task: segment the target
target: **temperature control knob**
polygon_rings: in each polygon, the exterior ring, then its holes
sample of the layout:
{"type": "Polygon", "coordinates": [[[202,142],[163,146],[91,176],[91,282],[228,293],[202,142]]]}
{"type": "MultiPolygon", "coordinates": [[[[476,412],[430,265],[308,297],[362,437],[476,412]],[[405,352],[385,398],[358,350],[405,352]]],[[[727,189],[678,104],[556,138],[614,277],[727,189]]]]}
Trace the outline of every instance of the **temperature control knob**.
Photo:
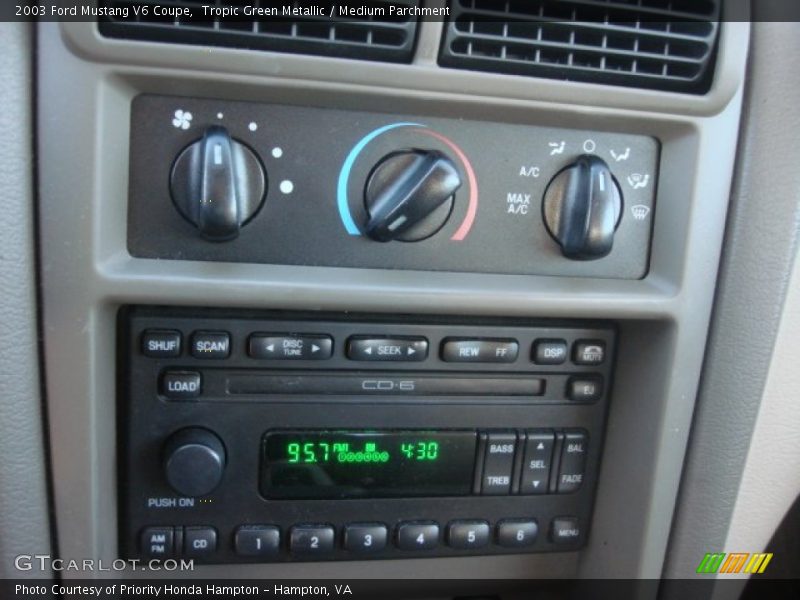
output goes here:
{"type": "Polygon", "coordinates": [[[185,148],[177,158],[173,166],[170,179],[170,187],[173,201],[181,215],[198,228],[202,236],[211,241],[226,241],[237,237],[241,228],[259,209],[264,199],[266,187],[266,175],[259,159],[247,146],[231,138],[226,128],[214,125],[207,128],[202,138],[185,148]]]}
{"type": "Polygon", "coordinates": [[[209,430],[195,427],[178,430],[168,440],[164,448],[163,467],[167,481],[176,492],[185,496],[203,496],[213,491],[221,481],[226,463],[226,453],[221,440],[209,430]]]}
{"type": "Polygon", "coordinates": [[[384,158],[374,169],[368,181],[365,193],[365,203],[369,218],[365,228],[366,234],[372,239],[383,242],[398,240],[410,242],[419,241],[436,233],[448,220],[454,204],[454,194],[462,182],[457,168],[449,158],[435,150],[414,150],[395,153],[384,158]]]}
{"type": "Polygon", "coordinates": [[[563,253],[567,258],[579,260],[590,260],[602,258],[612,251],[614,233],[618,225],[622,209],[622,194],[609,168],[603,160],[593,155],[582,155],[574,163],[557,174],[546,190],[543,203],[543,217],[549,233],[560,245],[563,253]]]}

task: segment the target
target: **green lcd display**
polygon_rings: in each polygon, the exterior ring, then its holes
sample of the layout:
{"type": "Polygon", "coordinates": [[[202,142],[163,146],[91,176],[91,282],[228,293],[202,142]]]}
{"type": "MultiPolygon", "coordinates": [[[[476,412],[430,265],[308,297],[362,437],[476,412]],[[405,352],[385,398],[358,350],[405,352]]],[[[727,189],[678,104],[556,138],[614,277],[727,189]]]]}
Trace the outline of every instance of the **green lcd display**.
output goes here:
{"type": "Polygon", "coordinates": [[[343,431],[290,431],[268,432],[263,439],[260,487],[263,496],[276,499],[369,498],[388,497],[465,495],[472,491],[477,433],[470,431],[343,431]]]}

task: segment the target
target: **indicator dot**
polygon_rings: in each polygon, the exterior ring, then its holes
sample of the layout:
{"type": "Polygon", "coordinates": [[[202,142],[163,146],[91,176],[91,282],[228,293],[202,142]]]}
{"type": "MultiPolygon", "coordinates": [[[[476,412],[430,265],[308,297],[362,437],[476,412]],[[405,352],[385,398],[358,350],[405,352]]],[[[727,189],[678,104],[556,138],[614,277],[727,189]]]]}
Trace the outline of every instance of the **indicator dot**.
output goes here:
{"type": "Polygon", "coordinates": [[[293,182],[289,180],[285,180],[280,183],[280,191],[285,194],[291,194],[294,188],[293,182]]]}
{"type": "Polygon", "coordinates": [[[255,122],[250,122],[248,126],[249,130],[253,132],[257,130],[258,126],[257,125],[255,122]]]}
{"type": "Polygon", "coordinates": [[[283,153],[283,152],[282,148],[278,147],[276,147],[272,149],[272,155],[274,158],[278,158],[282,157],[283,153]]]}
{"type": "Polygon", "coordinates": [[[222,112],[218,112],[216,116],[217,116],[218,119],[223,119],[223,115],[224,116],[222,112]]]}

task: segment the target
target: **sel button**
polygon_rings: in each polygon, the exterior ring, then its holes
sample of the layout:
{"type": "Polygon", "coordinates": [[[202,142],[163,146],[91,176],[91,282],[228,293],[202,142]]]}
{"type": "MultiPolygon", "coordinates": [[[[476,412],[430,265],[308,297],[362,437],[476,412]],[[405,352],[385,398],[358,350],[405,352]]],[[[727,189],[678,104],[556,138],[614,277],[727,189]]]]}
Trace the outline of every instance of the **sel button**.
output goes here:
{"type": "Polygon", "coordinates": [[[522,468],[522,475],[520,489],[520,494],[546,494],[548,489],[554,441],[554,434],[550,432],[540,432],[535,431],[527,433],[527,438],[525,446],[525,453],[522,468]]]}
{"type": "Polygon", "coordinates": [[[424,361],[427,356],[428,346],[428,341],[423,337],[405,338],[386,338],[350,337],[347,344],[347,357],[352,360],[365,361],[394,361],[415,362],[424,361]]]}

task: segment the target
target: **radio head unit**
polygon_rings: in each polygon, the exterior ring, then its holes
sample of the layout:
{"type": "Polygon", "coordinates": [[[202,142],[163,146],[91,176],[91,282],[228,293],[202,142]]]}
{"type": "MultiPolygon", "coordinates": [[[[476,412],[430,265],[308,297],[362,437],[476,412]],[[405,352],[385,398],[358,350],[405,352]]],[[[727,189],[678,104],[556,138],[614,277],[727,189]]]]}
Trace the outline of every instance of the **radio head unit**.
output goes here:
{"type": "Polygon", "coordinates": [[[616,342],[615,328],[607,323],[501,320],[461,322],[450,319],[133,307],[120,311],[121,368],[120,413],[120,552],[127,557],[185,557],[213,563],[441,556],[578,550],[588,535],[616,342]]]}

